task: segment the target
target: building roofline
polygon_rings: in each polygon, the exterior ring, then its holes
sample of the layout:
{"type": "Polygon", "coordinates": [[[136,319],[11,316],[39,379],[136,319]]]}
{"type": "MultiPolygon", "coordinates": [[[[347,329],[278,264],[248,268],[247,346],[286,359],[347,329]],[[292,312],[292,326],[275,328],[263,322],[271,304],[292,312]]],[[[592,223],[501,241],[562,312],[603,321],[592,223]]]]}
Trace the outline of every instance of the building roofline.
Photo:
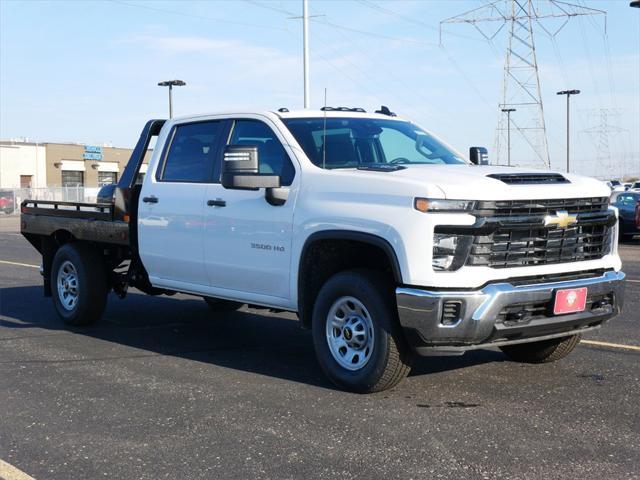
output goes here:
{"type": "Polygon", "coordinates": [[[21,146],[39,146],[54,145],[75,146],[82,147],[90,145],[91,146],[99,146],[104,149],[118,149],[133,150],[133,147],[105,146],[101,144],[88,143],[70,142],[58,142],[52,141],[38,142],[28,141],[28,142],[9,140],[0,140],[0,145],[21,146]]]}

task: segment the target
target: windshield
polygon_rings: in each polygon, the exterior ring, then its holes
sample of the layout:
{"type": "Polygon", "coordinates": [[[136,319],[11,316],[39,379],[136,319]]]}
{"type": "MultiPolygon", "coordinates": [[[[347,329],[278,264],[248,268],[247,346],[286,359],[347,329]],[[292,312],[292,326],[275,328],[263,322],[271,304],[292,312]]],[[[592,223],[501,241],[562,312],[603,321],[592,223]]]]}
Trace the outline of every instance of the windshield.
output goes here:
{"type": "Polygon", "coordinates": [[[393,120],[362,118],[305,118],[285,119],[284,122],[312,162],[319,167],[330,169],[341,168],[353,168],[369,166],[419,164],[467,164],[465,160],[433,137],[410,122],[393,120]]]}

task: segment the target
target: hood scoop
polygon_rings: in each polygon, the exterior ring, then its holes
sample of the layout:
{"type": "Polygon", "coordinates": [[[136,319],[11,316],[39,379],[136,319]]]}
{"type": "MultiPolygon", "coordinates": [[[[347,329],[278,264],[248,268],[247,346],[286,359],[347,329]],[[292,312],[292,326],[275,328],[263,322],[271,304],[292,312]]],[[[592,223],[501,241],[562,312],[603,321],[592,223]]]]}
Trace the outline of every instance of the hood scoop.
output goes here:
{"type": "Polygon", "coordinates": [[[501,181],[504,183],[511,185],[521,185],[544,184],[551,184],[572,183],[560,174],[552,173],[510,173],[506,174],[491,174],[486,176],[501,181]]]}

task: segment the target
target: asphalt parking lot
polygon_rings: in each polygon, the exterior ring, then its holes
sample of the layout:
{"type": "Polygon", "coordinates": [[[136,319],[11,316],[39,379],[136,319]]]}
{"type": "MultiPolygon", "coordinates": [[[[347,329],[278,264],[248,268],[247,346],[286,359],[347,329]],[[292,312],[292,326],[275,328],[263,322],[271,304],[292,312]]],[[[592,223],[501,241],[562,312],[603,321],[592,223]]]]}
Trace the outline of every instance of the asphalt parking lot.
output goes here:
{"type": "Polygon", "coordinates": [[[625,313],[586,339],[611,345],[583,343],[565,361],[539,366],[511,363],[497,350],[476,351],[462,357],[419,358],[409,378],[391,391],[365,396],[337,391],[323,376],[314,358],[310,332],[300,329],[292,314],[271,314],[246,308],[230,314],[212,314],[202,300],[186,296],[152,298],[133,292],[124,301],[111,296],[103,321],[86,329],[68,329],[57,317],[49,299],[42,297],[38,253],[16,232],[17,222],[1,218],[0,229],[0,478],[10,476],[8,464],[37,479],[117,479],[380,478],[563,478],[632,479],[640,476],[640,242],[620,247],[628,278],[625,313]]]}

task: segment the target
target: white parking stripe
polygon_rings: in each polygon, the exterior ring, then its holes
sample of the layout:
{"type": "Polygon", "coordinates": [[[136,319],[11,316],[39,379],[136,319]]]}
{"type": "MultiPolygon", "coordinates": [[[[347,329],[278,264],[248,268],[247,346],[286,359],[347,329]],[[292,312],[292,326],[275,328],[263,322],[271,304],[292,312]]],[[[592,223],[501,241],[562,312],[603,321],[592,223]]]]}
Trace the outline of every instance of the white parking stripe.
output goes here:
{"type": "Polygon", "coordinates": [[[639,283],[640,283],[640,280],[632,279],[627,279],[628,282],[639,283]]]}
{"type": "Polygon", "coordinates": [[[1,460],[0,461],[0,480],[36,480],[27,474],[7,463],[1,460]]]}
{"type": "Polygon", "coordinates": [[[640,346],[613,343],[596,341],[588,340],[581,340],[580,342],[588,345],[599,346],[612,348],[623,349],[627,350],[640,351],[640,346]]]}
{"type": "Polygon", "coordinates": [[[25,264],[23,263],[15,262],[0,260],[0,264],[4,264],[18,266],[33,268],[41,268],[37,265],[25,264]]]}

